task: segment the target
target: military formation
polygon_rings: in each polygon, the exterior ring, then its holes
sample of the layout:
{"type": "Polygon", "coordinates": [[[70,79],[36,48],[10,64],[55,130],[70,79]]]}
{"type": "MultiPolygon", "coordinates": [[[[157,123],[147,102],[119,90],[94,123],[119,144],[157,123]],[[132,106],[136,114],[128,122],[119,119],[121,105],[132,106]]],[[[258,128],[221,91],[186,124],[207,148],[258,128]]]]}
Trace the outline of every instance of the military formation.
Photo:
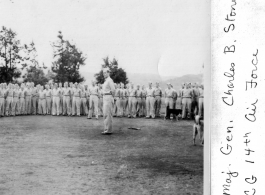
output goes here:
{"type": "MultiPolygon", "coordinates": [[[[89,119],[93,118],[97,119],[103,115],[103,99],[104,93],[102,89],[102,85],[92,81],[91,86],[68,82],[62,83],[49,83],[44,86],[35,84],[31,82],[19,84],[5,83],[0,83],[0,116],[4,117],[24,115],[37,115],[70,116],[85,116],[89,119]]],[[[193,119],[197,114],[203,119],[204,99],[204,89],[203,85],[187,83],[183,83],[181,88],[177,90],[173,88],[172,84],[167,83],[167,88],[163,91],[157,82],[154,86],[150,81],[147,87],[138,85],[131,83],[125,85],[122,83],[114,83],[114,91],[110,91],[114,101],[112,111],[112,117],[123,117],[134,118],[138,117],[155,118],[160,118],[162,101],[164,101],[167,109],[163,119],[193,119]]]]}

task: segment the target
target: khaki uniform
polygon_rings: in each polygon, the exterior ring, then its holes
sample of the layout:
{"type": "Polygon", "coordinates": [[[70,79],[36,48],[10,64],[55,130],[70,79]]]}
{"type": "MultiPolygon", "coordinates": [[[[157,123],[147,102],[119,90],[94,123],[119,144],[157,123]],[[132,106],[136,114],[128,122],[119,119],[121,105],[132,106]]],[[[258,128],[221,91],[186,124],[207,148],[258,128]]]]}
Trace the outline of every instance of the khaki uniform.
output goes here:
{"type": "Polygon", "coordinates": [[[86,104],[87,100],[87,92],[83,90],[82,92],[81,90],[81,111],[80,111],[82,115],[88,115],[87,102],[86,104]]]}
{"type": "Polygon", "coordinates": [[[25,101],[26,94],[25,89],[21,90],[23,89],[20,89],[19,94],[19,103],[20,101],[19,106],[19,114],[21,115],[25,115],[26,113],[25,114],[25,109],[26,99],[25,101]]]}
{"type": "Polygon", "coordinates": [[[124,114],[127,115],[128,115],[129,109],[129,105],[128,107],[129,103],[129,89],[126,88],[125,90],[124,88],[125,94],[124,109],[124,114]]]}
{"type": "Polygon", "coordinates": [[[60,96],[60,91],[57,87],[57,90],[55,87],[52,91],[52,115],[55,115],[59,116],[60,110],[59,111],[60,96]]]}
{"type": "Polygon", "coordinates": [[[192,106],[192,111],[195,117],[198,113],[198,108],[199,100],[198,96],[199,90],[198,88],[193,88],[192,91],[192,103],[191,108],[192,106]]]}
{"type": "Polygon", "coordinates": [[[5,89],[0,89],[0,116],[4,116],[5,114],[5,89]]]}
{"type": "Polygon", "coordinates": [[[107,133],[111,133],[112,131],[112,120],[113,120],[112,116],[114,104],[114,99],[112,93],[113,93],[115,89],[113,81],[109,76],[105,81],[102,88],[103,92],[103,106],[104,124],[104,132],[107,133]]]}
{"type": "Polygon", "coordinates": [[[48,115],[52,114],[52,100],[51,97],[52,99],[52,94],[51,89],[46,90],[48,89],[45,90],[46,104],[46,114],[50,114],[48,115]]]}
{"type": "Polygon", "coordinates": [[[124,116],[125,114],[126,109],[125,106],[126,101],[125,103],[126,99],[126,93],[125,89],[120,88],[122,89],[119,90],[120,94],[120,110],[119,114],[120,116],[124,116]]]}
{"type": "Polygon", "coordinates": [[[137,88],[136,93],[136,99],[137,103],[136,108],[136,115],[141,116],[142,114],[141,110],[142,106],[142,90],[140,89],[138,90],[137,88]]]}
{"type": "Polygon", "coordinates": [[[14,91],[13,103],[12,108],[12,115],[14,116],[19,114],[19,90],[17,89],[15,90],[14,91]]]}
{"type": "Polygon", "coordinates": [[[182,108],[182,99],[181,90],[177,91],[176,95],[177,93],[177,97],[175,105],[175,109],[177,110],[181,110],[182,108]]]}
{"type": "Polygon", "coordinates": [[[182,118],[185,118],[186,116],[186,108],[188,111],[188,117],[192,116],[190,115],[191,113],[191,104],[192,90],[190,89],[183,89],[182,94],[182,118]]]}
{"type": "Polygon", "coordinates": [[[61,87],[58,88],[60,92],[59,100],[60,98],[59,103],[59,115],[62,115],[63,113],[63,94],[62,96],[63,92],[63,88],[61,87]]]}
{"type": "Polygon", "coordinates": [[[25,102],[25,114],[29,114],[27,115],[31,114],[31,100],[32,92],[31,88],[27,88],[26,90],[25,88],[25,95],[26,93],[25,102]]]}
{"type": "Polygon", "coordinates": [[[120,88],[116,88],[114,94],[114,111],[113,115],[116,116],[121,116],[121,104],[120,93],[121,89],[120,88]]]}
{"type": "Polygon", "coordinates": [[[80,117],[80,112],[81,96],[81,90],[78,88],[74,88],[72,95],[73,95],[72,110],[72,115],[74,116],[76,113],[78,117],[79,115],[80,117]]]}
{"type": "Polygon", "coordinates": [[[142,96],[141,100],[142,99],[141,107],[142,113],[141,114],[142,116],[146,116],[147,115],[146,108],[146,99],[147,91],[145,90],[141,90],[142,96]]]}
{"type": "Polygon", "coordinates": [[[6,106],[6,116],[7,116],[11,115],[13,102],[14,92],[14,90],[12,89],[8,89],[7,91],[6,106]]]}
{"type": "Polygon", "coordinates": [[[91,86],[89,90],[90,97],[89,100],[89,113],[88,118],[92,118],[93,110],[95,113],[96,118],[98,118],[98,108],[100,107],[99,102],[99,90],[97,86],[91,86]]]}
{"type": "Polygon", "coordinates": [[[201,117],[205,116],[203,115],[204,113],[203,114],[204,110],[204,89],[199,88],[198,92],[199,104],[199,110],[198,115],[201,117]]]}
{"type": "Polygon", "coordinates": [[[63,103],[62,107],[63,115],[67,115],[67,113],[69,117],[71,114],[71,106],[70,102],[71,96],[71,90],[68,86],[67,88],[64,88],[62,89],[63,103]]]}
{"type": "Polygon", "coordinates": [[[99,93],[98,108],[98,114],[99,116],[103,116],[103,92],[100,88],[99,93]]]}
{"type": "Polygon", "coordinates": [[[160,116],[161,102],[162,92],[161,88],[155,88],[155,99],[154,106],[155,114],[157,117],[161,117],[160,116]]]}
{"type": "Polygon", "coordinates": [[[153,88],[150,89],[149,86],[146,91],[147,91],[146,100],[146,108],[147,116],[145,117],[150,117],[155,118],[154,107],[155,93],[155,89],[153,88]]]}
{"type": "Polygon", "coordinates": [[[128,116],[136,117],[136,107],[137,103],[136,94],[136,89],[132,88],[131,88],[127,91],[129,92],[128,107],[128,116]]]}
{"type": "Polygon", "coordinates": [[[31,88],[32,94],[31,105],[32,103],[32,112],[30,112],[34,115],[36,115],[37,111],[37,94],[38,92],[36,86],[35,88],[31,88]]]}
{"type": "Polygon", "coordinates": [[[39,113],[40,114],[46,115],[47,111],[46,104],[47,103],[46,100],[46,90],[42,90],[44,91],[39,91],[39,103],[38,107],[39,113]]]}

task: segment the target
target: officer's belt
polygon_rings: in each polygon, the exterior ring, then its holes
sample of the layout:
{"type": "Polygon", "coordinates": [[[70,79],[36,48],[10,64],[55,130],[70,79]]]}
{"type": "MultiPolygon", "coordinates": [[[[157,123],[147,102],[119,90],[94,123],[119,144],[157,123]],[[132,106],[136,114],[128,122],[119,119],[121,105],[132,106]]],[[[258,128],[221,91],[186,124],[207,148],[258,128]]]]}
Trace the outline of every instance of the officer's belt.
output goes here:
{"type": "Polygon", "coordinates": [[[103,95],[113,95],[110,93],[106,93],[103,95]]]}

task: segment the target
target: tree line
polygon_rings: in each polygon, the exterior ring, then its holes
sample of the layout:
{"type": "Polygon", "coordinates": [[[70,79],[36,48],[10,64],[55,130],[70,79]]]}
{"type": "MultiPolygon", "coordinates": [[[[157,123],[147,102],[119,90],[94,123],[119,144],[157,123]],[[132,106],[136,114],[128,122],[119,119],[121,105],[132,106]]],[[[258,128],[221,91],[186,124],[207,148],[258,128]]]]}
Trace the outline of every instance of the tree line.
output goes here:
{"type": "MultiPolygon", "coordinates": [[[[60,30],[58,33],[57,39],[50,44],[53,49],[53,60],[51,63],[50,70],[44,63],[40,66],[38,59],[38,53],[34,41],[28,44],[22,44],[18,38],[16,32],[3,26],[0,31],[0,83],[6,82],[7,83],[32,82],[43,85],[49,82],[76,82],[81,83],[85,81],[85,79],[80,73],[80,67],[86,65],[85,61],[87,58],[85,54],[74,44],[64,38],[62,33],[60,30]],[[47,72],[43,70],[48,69],[47,72]]],[[[108,56],[103,59],[102,69],[108,67],[111,73],[110,75],[114,82],[118,83],[122,82],[126,84],[129,82],[125,70],[118,67],[118,62],[116,58],[110,60],[108,56]]],[[[102,70],[94,75],[97,83],[104,83],[103,71],[102,70]]]]}

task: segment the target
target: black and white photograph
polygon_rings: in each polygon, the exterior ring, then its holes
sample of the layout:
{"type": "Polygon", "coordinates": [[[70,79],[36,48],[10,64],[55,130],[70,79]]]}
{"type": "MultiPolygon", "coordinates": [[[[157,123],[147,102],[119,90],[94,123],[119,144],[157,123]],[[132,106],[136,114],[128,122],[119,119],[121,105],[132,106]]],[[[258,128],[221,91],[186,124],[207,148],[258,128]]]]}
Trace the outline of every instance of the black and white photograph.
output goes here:
{"type": "Polygon", "coordinates": [[[181,194],[200,195],[204,194],[204,168],[205,146],[209,140],[204,140],[204,121],[205,117],[204,100],[205,71],[211,62],[211,12],[209,0],[196,1],[192,0],[57,0],[37,1],[33,0],[0,0],[0,195],[50,195],[57,194],[140,195],[181,194]]]}

